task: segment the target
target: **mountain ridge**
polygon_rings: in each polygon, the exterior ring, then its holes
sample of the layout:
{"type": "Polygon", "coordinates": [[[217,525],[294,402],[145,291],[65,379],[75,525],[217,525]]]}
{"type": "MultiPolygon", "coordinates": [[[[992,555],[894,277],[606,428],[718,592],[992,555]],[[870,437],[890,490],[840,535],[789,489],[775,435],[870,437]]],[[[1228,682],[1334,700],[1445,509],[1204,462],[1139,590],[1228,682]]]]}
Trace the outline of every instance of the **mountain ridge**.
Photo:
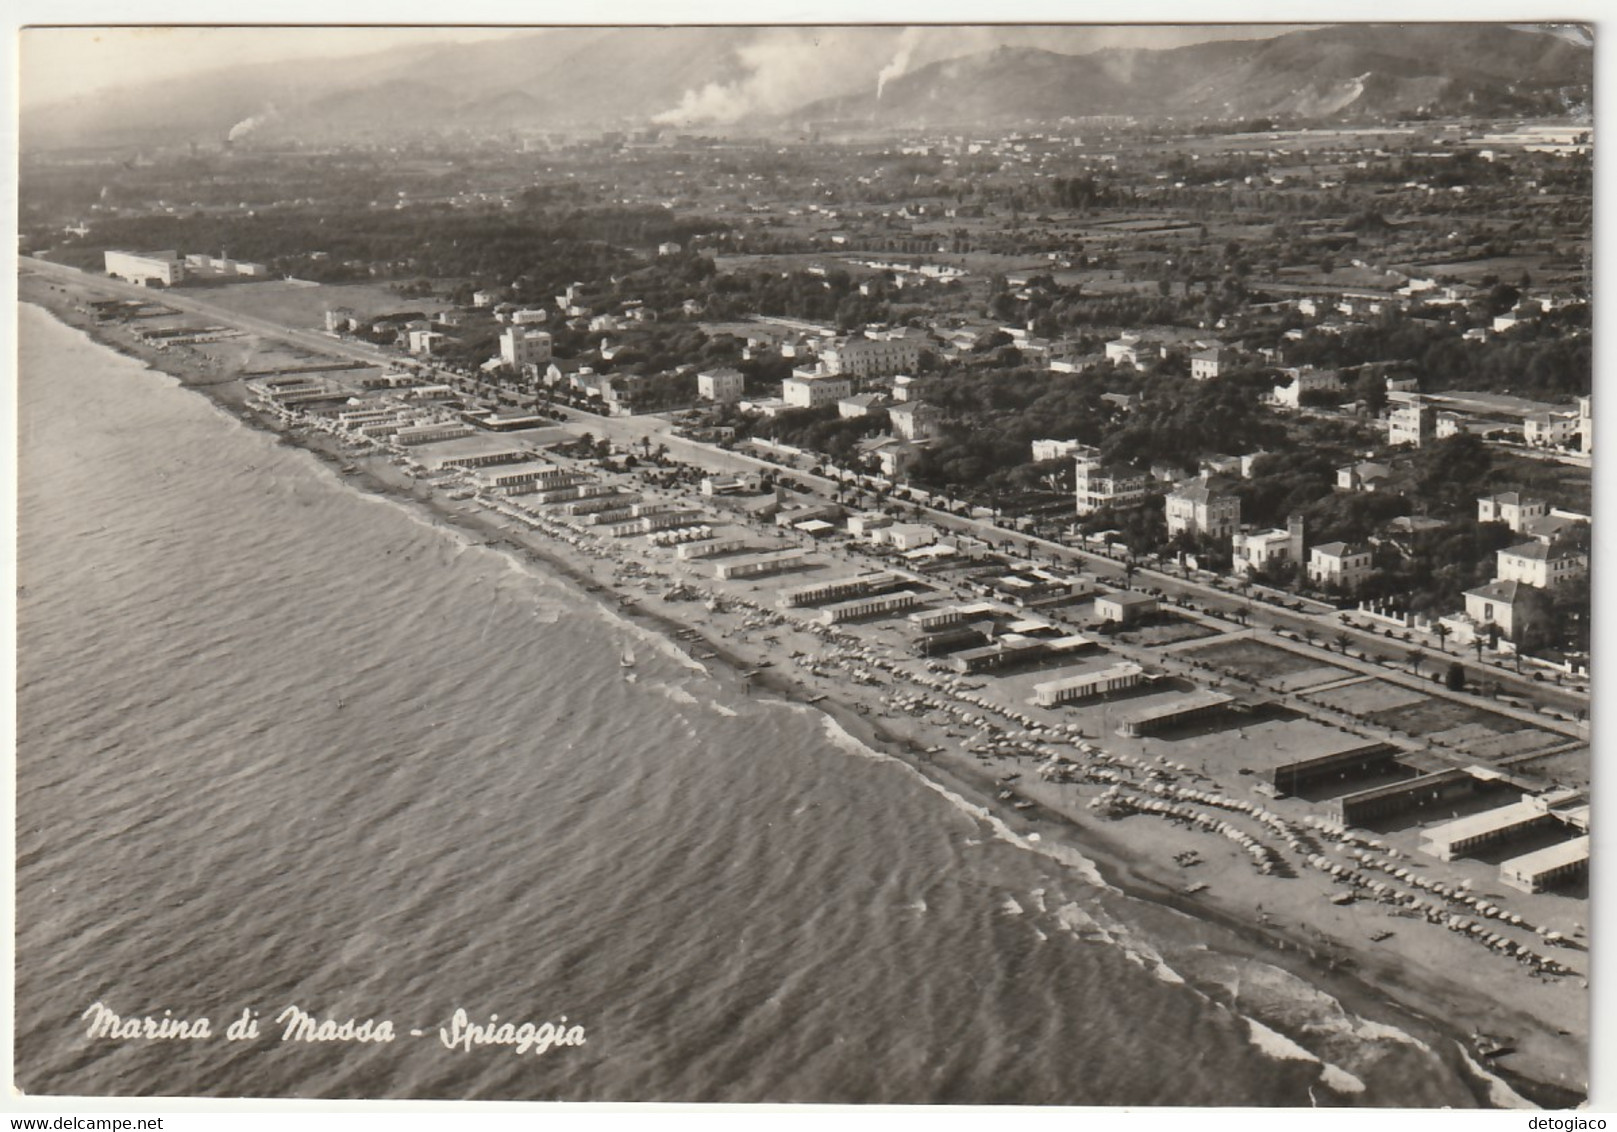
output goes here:
{"type": "Polygon", "coordinates": [[[23,147],[259,140],[341,140],[427,132],[500,128],[568,131],[664,125],[675,129],[762,128],[821,120],[849,120],[889,127],[998,124],[1114,114],[1142,119],[1355,118],[1404,113],[1528,115],[1588,104],[1593,50],[1570,37],[1498,25],[1350,25],[1303,29],[1259,38],[1224,38],[1174,47],[1098,46],[1096,27],[924,28],[564,27],[476,43],[404,47],[345,60],[306,60],[213,72],[22,111],[23,147]],[[996,37],[1017,40],[949,54],[996,37]]]}

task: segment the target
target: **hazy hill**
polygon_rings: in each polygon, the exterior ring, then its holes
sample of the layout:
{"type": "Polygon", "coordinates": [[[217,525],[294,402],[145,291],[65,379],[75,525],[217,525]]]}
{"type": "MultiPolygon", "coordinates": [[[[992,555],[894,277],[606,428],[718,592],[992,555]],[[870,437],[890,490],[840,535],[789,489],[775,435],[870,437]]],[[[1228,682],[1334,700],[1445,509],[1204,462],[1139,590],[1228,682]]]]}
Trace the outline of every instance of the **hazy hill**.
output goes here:
{"type": "Polygon", "coordinates": [[[1360,25],[1301,31],[1271,39],[1202,44],[1169,50],[1104,50],[1082,55],[1007,48],[932,64],[888,83],[879,100],[872,93],[819,101],[801,110],[804,117],[869,119],[890,124],[941,125],[1099,115],[1245,117],[1280,115],[1347,117],[1421,111],[1481,114],[1541,113],[1560,108],[1567,100],[1587,102],[1592,81],[1592,52],[1563,39],[1501,26],[1388,26],[1360,25]]]}
{"type": "Polygon", "coordinates": [[[512,127],[561,131],[668,124],[679,128],[850,119],[897,125],[972,125],[1102,114],[1239,118],[1280,114],[1330,118],[1423,110],[1480,114],[1543,113],[1589,97],[1593,51],[1562,38],[1496,25],[1348,25],[1272,35],[1272,29],[1216,29],[1220,35],[1252,35],[1165,49],[1111,47],[1128,29],[1083,27],[561,28],[476,43],[400,49],[353,58],[243,67],[175,78],[22,113],[23,147],[220,141],[230,135],[256,140],[402,137],[414,132],[512,127]]]}

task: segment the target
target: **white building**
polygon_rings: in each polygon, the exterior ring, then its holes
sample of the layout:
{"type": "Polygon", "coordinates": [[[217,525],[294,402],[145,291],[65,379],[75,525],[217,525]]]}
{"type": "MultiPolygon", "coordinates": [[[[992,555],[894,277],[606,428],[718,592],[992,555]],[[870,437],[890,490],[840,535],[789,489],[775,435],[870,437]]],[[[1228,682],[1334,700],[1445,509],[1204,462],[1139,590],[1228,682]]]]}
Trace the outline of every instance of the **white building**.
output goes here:
{"type": "Polygon", "coordinates": [[[945,415],[941,409],[923,402],[908,402],[889,409],[889,417],[894,432],[905,440],[919,441],[937,437],[945,415]]]}
{"type": "Polygon", "coordinates": [[[1240,528],[1240,498],[1220,479],[1204,476],[1179,483],[1166,497],[1165,504],[1167,528],[1170,537],[1182,533],[1195,536],[1206,535],[1220,540],[1234,536],[1240,528]]]}
{"type": "Polygon", "coordinates": [[[1361,462],[1343,466],[1337,469],[1337,489],[1342,490],[1373,493],[1391,476],[1391,469],[1386,465],[1373,462],[1361,462]]]}
{"type": "Polygon", "coordinates": [[[1514,640],[1524,623],[1531,591],[1518,581],[1495,581],[1485,586],[1466,591],[1465,596],[1467,617],[1486,632],[1486,626],[1495,625],[1505,638],[1514,640]]]}
{"type": "Polygon", "coordinates": [[[185,265],[174,250],[169,250],[145,253],[136,253],[109,250],[104,252],[105,271],[108,275],[145,286],[156,283],[169,287],[185,279],[185,265]]]}
{"type": "Polygon", "coordinates": [[[1076,440],[1039,439],[1031,442],[1031,459],[1036,462],[1058,459],[1074,456],[1084,450],[1085,446],[1076,440]]]}
{"type": "Polygon", "coordinates": [[[1232,542],[1232,555],[1236,569],[1243,573],[1255,572],[1272,564],[1289,562],[1303,565],[1304,524],[1300,516],[1291,516],[1286,530],[1274,529],[1234,535],[1232,542]]]}
{"type": "Polygon", "coordinates": [[[919,363],[920,343],[918,339],[905,336],[892,338],[876,339],[865,337],[852,337],[836,346],[823,350],[820,355],[827,373],[859,378],[900,374],[915,370],[919,363]]]}
{"type": "Polygon", "coordinates": [[[880,530],[876,537],[883,543],[893,546],[897,550],[906,551],[929,545],[937,541],[937,529],[927,524],[897,523],[880,530]]]}
{"type": "Polygon", "coordinates": [[[743,395],[745,380],[744,375],[738,370],[731,367],[724,367],[720,369],[698,372],[698,394],[700,398],[720,403],[731,403],[739,401],[743,395]]]}
{"type": "Polygon", "coordinates": [[[1546,501],[1525,497],[1515,491],[1478,498],[1477,522],[1500,522],[1506,524],[1511,531],[1520,533],[1525,525],[1536,519],[1546,516],[1548,509],[1546,501]]]}
{"type": "Polygon", "coordinates": [[[413,329],[408,332],[408,351],[415,354],[431,355],[439,342],[445,340],[446,336],[440,332],[427,329],[413,329]]]}
{"type": "Polygon", "coordinates": [[[1142,501],[1149,495],[1153,480],[1148,472],[1133,468],[1103,465],[1087,454],[1081,454],[1075,458],[1075,483],[1076,513],[1083,517],[1105,506],[1125,506],[1142,501]]]}
{"type": "Polygon", "coordinates": [[[1373,572],[1371,552],[1339,541],[1319,545],[1310,549],[1307,570],[1309,580],[1318,586],[1335,585],[1349,591],[1354,590],[1370,577],[1373,572]]]}
{"type": "Polygon", "coordinates": [[[1588,574],[1589,565],[1588,556],[1577,548],[1566,544],[1552,545],[1534,541],[1499,550],[1497,554],[1496,581],[1515,581],[1546,590],[1557,589],[1588,574]]]}
{"type": "Polygon", "coordinates": [[[782,381],[782,397],[787,407],[800,408],[814,408],[824,405],[834,403],[852,393],[851,379],[833,374],[825,374],[794,370],[793,376],[782,381]]]}
{"type": "Polygon", "coordinates": [[[1436,410],[1426,403],[1419,393],[1389,393],[1388,434],[1388,445],[1421,447],[1426,440],[1434,437],[1436,410]]]}
{"type": "Polygon", "coordinates": [[[1230,369],[1233,363],[1233,353],[1220,347],[1215,347],[1195,353],[1190,356],[1190,375],[1194,380],[1203,381],[1216,378],[1230,369]]]}
{"type": "Polygon", "coordinates": [[[1523,422],[1524,439],[1529,446],[1549,448],[1563,448],[1571,446],[1580,433],[1581,419],[1577,412],[1539,412],[1527,416],[1523,422]]]}
{"type": "Polygon", "coordinates": [[[500,336],[500,358],[503,363],[520,372],[527,366],[549,366],[552,354],[552,337],[547,332],[527,329],[511,325],[500,336]]]}
{"type": "Polygon", "coordinates": [[[1106,359],[1116,365],[1126,365],[1137,368],[1143,358],[1149,357],[1149,347],[1145,344],[1140,335],[1131,332],[1124,334],[1118,339],[1107,342],[1104,346],[1106,359]]]}
{"type": "Polygon", "coordinates": [[[1034,686],[1036,702],[1043,707],[1053,707],[1072,701],[1129,689],[1138,685],[1144,677],[1144,671],[1140,665],[1130,662],[1122,662],[1106,668],[1058,680],[1038,684],[1034,686]]]}
{"type": "Polygon", "coordinates": [[[1337,391],[1341,389],[1341,380],[1338,371],[1316,369],[1311,366],[1285,368],[1280,372],[1287,380],[1286,384],[1275,386],[1267,398],[1270,404],[1292,408],[1300,407],[1302,395],[1317,391],[1337,391]]]}

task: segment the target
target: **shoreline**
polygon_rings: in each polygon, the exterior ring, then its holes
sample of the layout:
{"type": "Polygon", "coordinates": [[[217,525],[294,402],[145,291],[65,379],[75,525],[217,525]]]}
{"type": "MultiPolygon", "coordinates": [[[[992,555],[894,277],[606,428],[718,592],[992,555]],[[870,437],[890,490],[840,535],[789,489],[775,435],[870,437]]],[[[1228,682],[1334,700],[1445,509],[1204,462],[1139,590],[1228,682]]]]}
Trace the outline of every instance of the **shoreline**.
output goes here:
{"type": "MultiPolygon", "coordinates": [[[[437,523],[446,524],[503,553],[538,562],[614,612],[700,660],[716,679],[761,688],[789,702],[817,709],[852,736],[983,809],[1020,835],[1038,833],[1043,844],[1072,847],[1094,862],[1108,883],[1130,898],[1192,916],[1238,944],[1239,953],[1261,959],[1321,987],[1356,1014],[1393,1012],[1411,1019],[1423,1036],[1444,1039],[1465,1050],[1468,1032],[1508,1025],[1562,1047],[1549,1022],[1494,1004],[1471,1008],[1475,992],[1391,951],[1376,952],[1298,923],[1257,924],[1250,904],[1221,890],[1243,888],[1218,882],[1210,892],[1191,896],[1183,891],[1184,874],[1141,855],[1137,838],[1121,824],[1047,799],[1060,793],[1055,784],[1018,786],[1036,805],[1025,814],[995,796],[996,776],[1028,759],[978,759],[944,741],[928,745],[924,721],[909,722],[832,693],[822,695],[806,677],[787,673],[785,664],[762,670],[728,634],[715,633],[702,617],[681,620],[663,599],[637,595],[620,577],[604,582],[593,575],[589,557],[545,536],[516,530],[494,512],[452,502],[436,493],[424,499],[380,459],[365,457],[350,478],[359,490],[412,505],[437,523]],[[632,602],[612,601],[614,595],[631,595],[632,602]]],[[[306,435],[280,427],[250,407],[242,380],[209,375],[182,354],[141,348],[101,333],[93,321],[45,296],[25,297],[31,288],[25,279],[20,298],[95,341],[175,378],[245,424],[336,467],[347,462],[337,441],[317,433],[306,435]]],[[[1548,1107],[1572,1107],[1584,1102],[1585,1093],[1502,1064],[1486,1068],[1526,1097],[1548,1107]]],[[[1444,1061],[1462,1072],[1457,1051],[1440,1050],[1444,1061]]],[[[748,642],[763,660],[777,652],[766,644],[748,642]]],[[[1159,828],[1152,824],[1143,836],[1155,837],[1159,828]]]]}

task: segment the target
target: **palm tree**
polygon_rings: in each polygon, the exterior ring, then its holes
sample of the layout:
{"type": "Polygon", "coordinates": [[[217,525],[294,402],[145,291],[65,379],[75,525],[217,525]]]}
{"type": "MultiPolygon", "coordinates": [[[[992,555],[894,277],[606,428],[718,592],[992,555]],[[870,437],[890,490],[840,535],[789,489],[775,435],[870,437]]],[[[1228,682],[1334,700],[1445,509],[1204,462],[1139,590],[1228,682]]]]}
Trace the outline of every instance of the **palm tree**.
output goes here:
{"type": "Polygon", "coordinates": [[[1440,650],[1446,654],[1446,639],[1450,636],[1452,631],[1445,625],[1440,622],[1434,627],[1433,632],[1439,642],[1440,650]]]}

